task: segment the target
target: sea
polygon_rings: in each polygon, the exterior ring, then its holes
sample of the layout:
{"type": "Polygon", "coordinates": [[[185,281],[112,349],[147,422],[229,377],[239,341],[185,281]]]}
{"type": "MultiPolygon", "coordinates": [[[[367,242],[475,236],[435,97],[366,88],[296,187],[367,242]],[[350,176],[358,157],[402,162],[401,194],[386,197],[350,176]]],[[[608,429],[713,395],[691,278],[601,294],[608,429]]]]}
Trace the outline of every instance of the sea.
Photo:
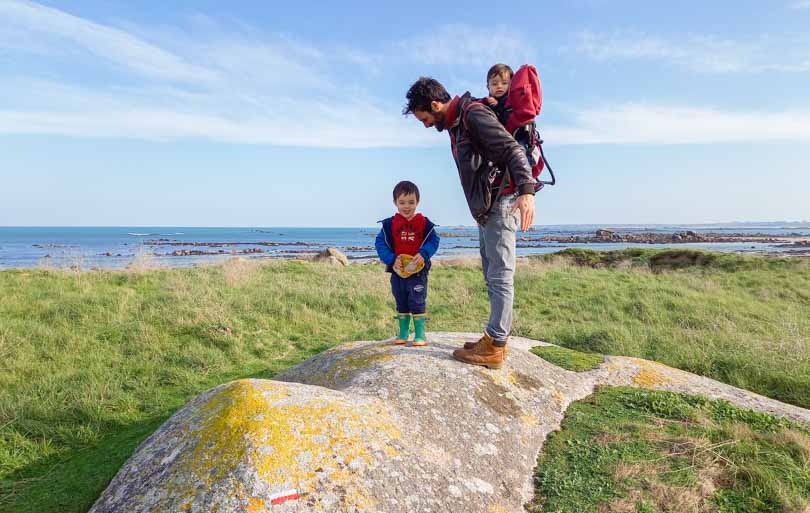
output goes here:
{"type": "MultiPolygon", "coordinates": [[[[276,258],[299,258],[332,247],[342,250],[351,260],[362,261],[375,260],[374,239],[380,227],[333,228],[265,227],[0,227],[0,269],[40,267],[82,269],[121,269],[138,265],[182,267],[213,263],[235,257],[255,259],[276,258]]],[[[547,242],[538,240],[545,236],[565,237],[594,235],[597,229],[606,228],[622,233],[676,233],[690,230],[699,233],[728,234],[760,234],[764,236],[810,236],[810,223],[787,223],[771,223],[684,225],[570,225],[534,226],[530,232],[520,232],[517,252],[519,256],[556,252],[571,247],[611,250],[633,247],[662,248],[688,248],[745,253],[779,253],[786,250],[776,244],[760,243],[713,243],[655,244],[611,243],[588,244],[547,242]]],[[[447,258],[478,254],[478,228],[469,226],[449,226],[437,228],[442,240],[436,258],[447,258]]]]}

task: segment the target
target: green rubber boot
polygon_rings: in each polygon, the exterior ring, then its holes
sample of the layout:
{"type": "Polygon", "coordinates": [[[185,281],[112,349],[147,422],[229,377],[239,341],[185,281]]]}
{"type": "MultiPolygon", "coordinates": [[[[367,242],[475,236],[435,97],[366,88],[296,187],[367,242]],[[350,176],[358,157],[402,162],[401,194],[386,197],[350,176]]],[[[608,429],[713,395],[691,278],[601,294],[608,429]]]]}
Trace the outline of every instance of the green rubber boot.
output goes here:
{"type": "Polygon", "coordinates": [[[407,343],[409,336],[409,331],[411,315],[407,313],[400,313],[394,318],[399,320],[399,333],[397,337],[394,341],[394,344],[401,345],[407,343]]]}
{"type": "Polygon", "coordinates": [[[415,336],[412,345],[415,346],[423,346],[427,344],[425,333],[425,322],[429,318],[424,314],[414,314],[413,319],[415,331],[415,336]]]}

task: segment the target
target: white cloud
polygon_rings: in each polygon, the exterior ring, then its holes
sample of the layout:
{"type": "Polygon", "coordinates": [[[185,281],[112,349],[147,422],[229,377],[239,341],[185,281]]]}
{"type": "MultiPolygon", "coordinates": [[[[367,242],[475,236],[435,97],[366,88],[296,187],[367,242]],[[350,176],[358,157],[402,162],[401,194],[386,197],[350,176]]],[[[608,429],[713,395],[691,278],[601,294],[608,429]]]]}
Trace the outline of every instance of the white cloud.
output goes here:
{"type": "Polygon", "coordinates": [[[504,62],[511,65],[516,69],[519,65],[530,62],[533,53],[528,42],[515,32],[513,27],[494,26],[484,28],[461,24],[452,24],[438,27],[428,32],[404,40],[395,45],[395,49],[401,54],[426,65],[475,66],[482,67],[485,73],[489,66],[498,62],[504,62]]]}
{"type": "MultiPolygon", "coordinates": [[[[246,119],[229,119],[220,115],[188,113],[166,110],[149,110],[140,108],[133,110],[115,110],[99,112],[41,112],[26,112],[0,111],[0,133],[49,135],[54,134],[87,137],[134,138],[163,141],[187,138],[197,138],[245,144],[267,144],[288,146],[334,148],[358,148],[412,146],[423,146],[433,143],[428,135],[414,129],[410,135],[403,135],[408,131],[406,127],[395,126],[388,120],[376,120],[373,126],[348,125],[342,121],[328,121],[320,124],[314,133],[310,126],[285,124],[286,118],[276,119],[269,117],[246,119]]],[[[368,113],[361,110],[360,114],[368,113]]]]}
{"type": "MultiPolygon", "coordinates": [[[[28,84],[33,95],[42,99],[38,105],[28,103],[19,108],[0,108],[0,134],[25,134],[128,138],[166,141],[189,138],[198,138],[235,143],[334,148],[358,148],[432,145],[440,139],[435,132],[425,130],[416,122],[403,118],[395,105],[385,110],[360,97],[346,99],[339,105],[326,101],[291,102],[282,98],[257,100],[255,105],[250,105],[250,97],[227,98],[223,95],[205,93],[195,94],[179,89],[166,88],[160,89],[114,90],[107,92],[89,91],[76,87],[38,81],[28,84]]],[[[12,80],[9,84],[0,84],[0,92],[16,87],[17,81],[12,80]]]]}
{"type": "MultiPolygon", "coordinates": [[[[44,55],[63,72],[48,72],[45,79],[29,75],[5,76],[0,82],[0,134],[55,134],[84,137],[117,137],[159,140],[195,138],[238,143],[342,148],[447,145],[447,137],[401,116],[400,107],[366,92],[367,83],[376,86],[381,68],[392,69],[417,62],[447,67],[448,85],[462,86],[468,75],[457,74],[460,68],[480,67],[482,75],[493,61],[521,62],[528,47],[518,36],[491,38],[492,31],[475,30],[461,25],[445,26],[429,35],[398,43],[382,44],[379,54],[362,53],[350,48],[321,49],[281,35],[262,35],[249,28],[228,32],[206,17],[195,20],[208,26],[206,31],[147,33],[137,27],[112,28],[29,2],[0,0],[0,51],[16,56],[44,55]],[[96,56],[91,65],[112,64],[128,73],[119,83],[87,80],[82,73],[72,71],[75,57],[82,53],[96,56]],[[349,80],[335,70],[350,64],[354,71],[349,80]],[[38,42],[33,50],[18,41],[38,42]],[[15,35],[16,45],[8,38],[15,35]]],[[[610,110],[581,110],[571,113],[571,122],[545,127],[548,142],[558,144],[672,144],[756,141],[810,141],[810,112],[740,112],[627,103],[610,110]]],[[[634,39],[591,35],[582,40],[582,51],[596,58],[661,58],[713,70],[739,70],[751,65],[752,60],[732,61],[732,44],[717,39],[698,43],[716,50],[698,61],[690,48],[680,49],[658,38],[634,39]]]]}
{"type": "Polygon", "coordinates": [[[753,111],[739,112],[671,106],[636,104],[625,104],[612,109],[583,110],[575,113],[575,121],[571,126],[549,125],[544,127],[544,137],[550,144],[694,144],[791,141],[796,142],[810,142],[810,111],[760,112],[753,111]]]}
{"type": "Polygon", "coordinates": [[[0,43],[4,47],[16,46],[20,49],[16,41],[10,37],[21,33],[29,35],[31,39],[37,39],[40,52],[45,44],[58,53],[69,52],[71,46],[88,52],[117,66],[144,75],[172,80],[199,81],[207,81],[215,78],[215,74],[208,70],[191,64],[177,56],[121,30],[91,22],[58,10],[21,0],[4,0],[0,5],[0,17],[8,30],[0,33],[0,43]]]}
{"type": "Polygon", "coordinates": [[[235,33],[219,29],[211,19],[194,19],[195,24],[208,23],[209,30],[192,34],[174,30],[148,34],[134,26],[124,30],[91,22],[61,11],[18,0],[0,0],[0,17],[14,29],[0,30],[0,47],[11,54],[30,55],[30,50],[21,45],[12,46],[3,36],[26,36],[41,43],[35,49],[53,62],[68,64],[66,77],[47,73],[47,80],[30,76],[5,77],[0,83],[0,134],[56,134],[87,137],[120,137],[165,140],[181,138],[200,138],[239,143],[344,148],[427,145],[439,139],[436,135],[400,115],[400,105],[390,105],[369,96],[354,84],[342,83],[331,74],[333,63],[322,50],[282,35],[261,35],[246,27],[235,33]],[[95,56],[89,69],[97,70],[99,63],[111,63],[138,77],[116,80],[129,85],[123,87],[85,79],[81,72],[73,69],[78,54],[95,56]]]}
{"type": "Polygon", "coordinates": [[[810,72],[810,39],[803,37],[792,40],[767,38],[744,41],[738,41],[703,35],[692,35],[674,39],[666,39],[653,35],[620,33],[608,34],[589,32],[583,32],[578,35],[577,52],[596,60],[633,59],[664,60],[694,71],[708,73],[752,73],[773,71],[790,72],[810,72]]]}

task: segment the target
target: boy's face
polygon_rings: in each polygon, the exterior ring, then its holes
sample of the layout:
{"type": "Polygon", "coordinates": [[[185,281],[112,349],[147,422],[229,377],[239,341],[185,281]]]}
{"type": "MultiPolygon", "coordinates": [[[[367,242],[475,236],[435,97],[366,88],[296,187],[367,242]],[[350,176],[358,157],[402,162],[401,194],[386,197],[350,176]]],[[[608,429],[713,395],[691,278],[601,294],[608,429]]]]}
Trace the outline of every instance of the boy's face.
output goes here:
{"type": "Polygon", "coordinates": [[[511,80],[502,74],[500,75],[494,76],[489,79],[487,84],[490,95],[497,98],[503,96],[509,89],[510,81],[511,80]]]}
{"type": "Polygon", "coordinates": [[[395,204],[397,207],[399,214],[409,220],[416,215],[416,209],[419,203],[414,192],[410,194],[403,194],[397,197],[395,204]]]}

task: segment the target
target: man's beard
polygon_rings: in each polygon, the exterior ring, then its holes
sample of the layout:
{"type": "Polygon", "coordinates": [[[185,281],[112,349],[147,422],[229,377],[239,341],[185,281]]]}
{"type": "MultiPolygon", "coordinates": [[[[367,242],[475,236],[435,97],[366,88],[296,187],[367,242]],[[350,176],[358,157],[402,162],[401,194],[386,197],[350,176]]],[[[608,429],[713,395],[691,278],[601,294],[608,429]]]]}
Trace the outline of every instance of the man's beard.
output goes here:
{"type": "Polygon", "coordinates": [[[442,132],[445,128],[446,118],[445,114],[441,112],[435,112],[434,115],[434,127],[438,132],[442,132]]]}

